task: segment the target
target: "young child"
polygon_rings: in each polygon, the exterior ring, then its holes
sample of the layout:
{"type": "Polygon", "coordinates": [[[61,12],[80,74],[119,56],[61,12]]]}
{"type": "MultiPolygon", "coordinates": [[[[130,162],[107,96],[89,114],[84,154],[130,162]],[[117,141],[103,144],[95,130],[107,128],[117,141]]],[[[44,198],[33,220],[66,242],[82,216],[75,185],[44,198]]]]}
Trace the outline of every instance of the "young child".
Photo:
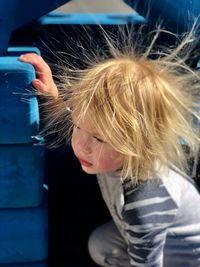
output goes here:
{"type": "MultiPolygon", "coordinates": [[[[108,42],[112,52],[110,58],[97,59],[84,70],[66,71],[65,94],[61,96],[53,80],[50,68],[41,57],[35,54],[26,54],[21,56],[19,60],[31,63],[35,67],[38,77],[33,81],[33,85],[41,94],[53,96],[56,104],[56,114],[51,123],[55,123],[55,118],[65,114],[67,118],[66,132],[70,123],[74,124],[71,139],[72,148],[84,171],[90,174],[96,174],[100,188],[113,220],[101,226],[91,234],[88,245],[90,254],[94,261],[100,266],[125,267],[131,266],[146,267],[200,267],[200,194],[197,185],[186,173],[187,155],[184,146],[194,156],[198,151],[199,145],[198,124],[200,119],[198,112],[198,101],[199,91],[197,87],[200,77],[186,65],[187,55],[187,45],[191,43],[191,37],[186,37],[179,46],[169,53],[161,53],[154,60],[150,58],[150,47],[142,54],[137,56],[135,52],[120,52],[115,46],[108,42]],[[182,57],[177,56],[183,51],[182,57]]],[[[63,116],[60,121],[66,121],[63,116]]]]}

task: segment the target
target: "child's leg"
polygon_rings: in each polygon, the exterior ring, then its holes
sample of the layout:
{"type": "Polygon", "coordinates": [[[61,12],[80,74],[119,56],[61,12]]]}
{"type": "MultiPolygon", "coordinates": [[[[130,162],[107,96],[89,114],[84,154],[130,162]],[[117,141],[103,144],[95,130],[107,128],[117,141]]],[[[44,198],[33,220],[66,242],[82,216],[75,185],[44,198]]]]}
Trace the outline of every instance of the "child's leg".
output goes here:
{"type": "Polygon", "coordinates": [[[91,257],[98,265],[106,267],[128,267],[131,265],[130,264],[127,251],[127,246],[123,238],[119,232],[113,221],[111,221],[94,230],[90,236],[89,240],[88,245],[89,252],[91,257]]]}

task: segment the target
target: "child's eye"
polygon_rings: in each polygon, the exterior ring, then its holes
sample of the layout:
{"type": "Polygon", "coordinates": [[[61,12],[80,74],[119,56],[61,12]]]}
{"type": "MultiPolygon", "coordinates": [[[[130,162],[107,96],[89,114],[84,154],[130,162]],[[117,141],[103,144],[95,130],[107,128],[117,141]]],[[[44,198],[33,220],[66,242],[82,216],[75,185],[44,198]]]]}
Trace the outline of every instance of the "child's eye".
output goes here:
{"type": "Polygon", "coordinates": [[[80,127],[74,124],[73,123],[73,128],[76,129],[80,129],[80,127]]]}
{"type": "Polygon", "coordinates": [[[104,143],[105,142],[101,139],[95,136],[94,135],[94,139],[100,143],[104,143]]]}

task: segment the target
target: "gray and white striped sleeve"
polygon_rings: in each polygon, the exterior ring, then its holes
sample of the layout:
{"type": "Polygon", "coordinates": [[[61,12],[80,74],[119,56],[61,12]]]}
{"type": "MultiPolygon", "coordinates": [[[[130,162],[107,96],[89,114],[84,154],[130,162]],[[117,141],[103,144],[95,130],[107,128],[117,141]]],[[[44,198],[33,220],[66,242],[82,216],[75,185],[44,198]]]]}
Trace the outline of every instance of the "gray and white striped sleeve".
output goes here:
{"type": "Polygon", "coordinates": [[[122,214],[125,223],[124,225],[126,234],[129,244],[128,250],[131,266],[138,267],[161,267],[163,260],[163,250],[165,243],[167,229],[172,223],[177,210],[177,206],[165,188],[161,181],[151,179],[147,182],[141,184],[135,188],[125,190],[125,205],[122,214]]]}

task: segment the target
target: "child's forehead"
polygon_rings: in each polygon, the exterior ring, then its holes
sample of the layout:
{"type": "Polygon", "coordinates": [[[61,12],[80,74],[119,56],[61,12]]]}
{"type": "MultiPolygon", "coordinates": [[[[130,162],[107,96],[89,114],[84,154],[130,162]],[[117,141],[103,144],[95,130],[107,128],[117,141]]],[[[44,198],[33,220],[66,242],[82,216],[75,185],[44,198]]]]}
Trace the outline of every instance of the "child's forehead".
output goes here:
{"type": "Polygon", "coordinates": [[[89,114],[82,115],[76,111],[75,111],[71,113],[73,123],[74,123],[81,128],[88,132],[92,134],[97,134],[97,130],[96,130],[94,121],[93,120],[89,114]]]}

